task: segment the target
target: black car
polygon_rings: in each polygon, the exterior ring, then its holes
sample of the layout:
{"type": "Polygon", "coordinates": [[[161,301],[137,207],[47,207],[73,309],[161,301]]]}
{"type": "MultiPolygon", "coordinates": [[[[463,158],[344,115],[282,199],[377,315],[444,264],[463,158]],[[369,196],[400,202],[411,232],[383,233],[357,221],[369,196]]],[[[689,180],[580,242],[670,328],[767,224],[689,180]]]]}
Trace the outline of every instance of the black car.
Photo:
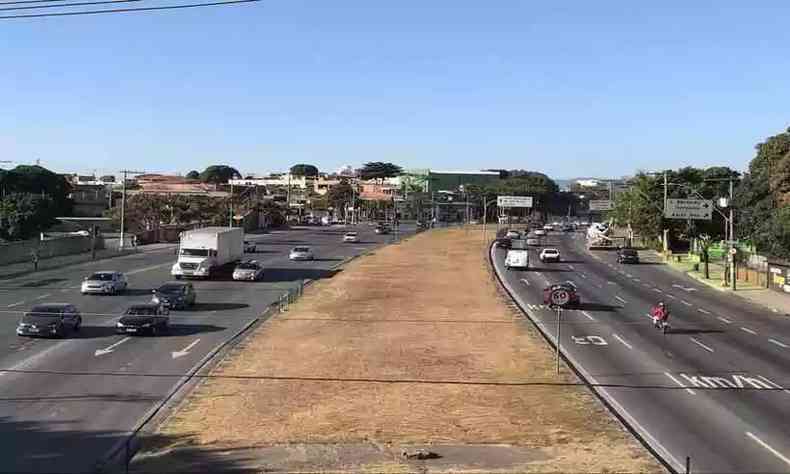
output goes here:
{"type": "Polygon", "coordinates": [[[620,248],[617,253],[617,259],[618,263],[630,263],[634,264],[639,263],[639,258],[637,250],[630,248],[620,248]]]}
{"type": "Polygon", "coordinates": [[[156,335],[168,332],[169,328],[169,309],[159,304],[150,303],[148,304],[139,304],[129,307],[124,314],[116,324],[116,332],[120,334],[134,335],[145,334],[156,335]]]}
{"type": "Polygon", "coordinates": [[[52,303],[33,306],[30,311],[25,313],[20,321],[16,330],[18,335],[24,336],[63,337],[71,331],[79,331],[82,323],[82,319],[80,313],[74,305],[63,303],[52,303]]]}
{"type": "Polygon", "coordinates": [[[195,304],[196,298],[196,294],[193,285],[189,282],[173,281],[162,284],[159,288],[153,290],[152,303],[162,305],[172,309],[184,309],[195,304]]]}

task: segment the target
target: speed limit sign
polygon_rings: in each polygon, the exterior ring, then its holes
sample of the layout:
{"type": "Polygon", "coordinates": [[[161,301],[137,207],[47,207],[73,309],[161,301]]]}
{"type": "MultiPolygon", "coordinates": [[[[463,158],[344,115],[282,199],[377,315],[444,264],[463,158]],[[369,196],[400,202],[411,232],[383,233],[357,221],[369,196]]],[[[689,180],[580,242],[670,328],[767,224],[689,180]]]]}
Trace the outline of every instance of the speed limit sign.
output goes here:
{"type": "Polygon", "coordinates": [[[550,295],[550,300],[553,305],[558,306],[563,306],[569,303],[570,299],[570,295],[568,291],[561,288],[559,288],[552,291],[550,295]]]}

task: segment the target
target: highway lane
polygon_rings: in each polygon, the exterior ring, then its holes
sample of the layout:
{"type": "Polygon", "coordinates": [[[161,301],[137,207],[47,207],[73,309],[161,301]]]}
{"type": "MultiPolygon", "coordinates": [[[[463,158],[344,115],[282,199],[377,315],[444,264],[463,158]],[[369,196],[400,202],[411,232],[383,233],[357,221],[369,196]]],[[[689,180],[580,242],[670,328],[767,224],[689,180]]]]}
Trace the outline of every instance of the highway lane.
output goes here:
{"type": "MultiPolygon", "coordinates": [[[[114,323],[129,303],[150,301],[151,289],[170,279],[169,270],[175,258],[172,250],[132,256],[81,265],[77,268],[54,270],[3,282],[0,291],[0,398],[1,472],[90,472],[107,452],[135,428],[139,420],[167,394],[178,380],[210,352],[259,315],[282,294],[299,285],[300,280],[331,277],[343,260],[389,241],[392,236],[377,236],[366,226],[359,226],[361,243],[345,244],[340,241],[345,228],[306,228],[247,237],[258,242],[260,252],[253,256],[264,264],[266,274],[263,282],[235,282],[227,280],[195,281],[197,304],[191,310],[171,312],[172,334],[159,337],[126,337],[114,334],[114,323]],[[34,303],[64,301],[75,303],[83,313],[83,330],[63,340],[18,338],[13,331],[22,312],[34,303]],[[79,284],[85,275],[97,269],[121,270],[129,274],[130,292],[117,296],[79,295],[79,284]],[[290,262],[286,254],[294,245],[311,245],[318,259],[313,262],[290,262]]],[[[413,227],[403,228],[405,236],[413,232],[413,227]]]]}
{"type": "MultiPolygon", "coordinates": [[[[682,472],[686,455],[691,457],[694,472],[787,472],[790,468],[786,453],[790,452],[790,434],[782,421],[789,418],[790,394],[775,388],[788,378],[783,355],[772,348],[756,343],[752,335],[729,327],[721,329],[715,315],[699,312],[696,303],[673,305],[674,332],[665,336],[651,325],[646,313],[659,295],[648,274],[625,276],[604,257],[594,258],[581,247],[580,236],[553,234],[550,238],[570,262],[544,265],[526,272],[507,272],[503,268],[504,251],[494,250],[495,265],[519,303],[546,333],[556,340],[556,314],[542,306],[540,290],[548,283],[570,279],[579,286],[583,301],[581,310],[563,312],[561,343],[566,353],[609,402],[674,469],[682,472]]],[[[645,265],[645,272],[659,270],[658,266],[645,265]]],[[[707,297],[721,300],[722,295],[713,294],[707,297]]],[[[716,303],[727,305],[727,298],[716,303]]]]}

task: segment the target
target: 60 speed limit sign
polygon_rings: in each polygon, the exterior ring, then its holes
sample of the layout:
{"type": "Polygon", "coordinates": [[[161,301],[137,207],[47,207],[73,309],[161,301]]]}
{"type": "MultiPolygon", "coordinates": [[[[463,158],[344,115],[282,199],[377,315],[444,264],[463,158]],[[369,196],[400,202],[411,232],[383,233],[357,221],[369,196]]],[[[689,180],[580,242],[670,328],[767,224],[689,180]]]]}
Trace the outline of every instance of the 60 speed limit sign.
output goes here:
{"type": "Polygon", "coordinates": [[[563,306],[569,303],[571,295],[567,290],[559,288],[561,289],[556,289],[551,292],[550,296],[550,300],[552,305],[559,306],[563,306]]]}

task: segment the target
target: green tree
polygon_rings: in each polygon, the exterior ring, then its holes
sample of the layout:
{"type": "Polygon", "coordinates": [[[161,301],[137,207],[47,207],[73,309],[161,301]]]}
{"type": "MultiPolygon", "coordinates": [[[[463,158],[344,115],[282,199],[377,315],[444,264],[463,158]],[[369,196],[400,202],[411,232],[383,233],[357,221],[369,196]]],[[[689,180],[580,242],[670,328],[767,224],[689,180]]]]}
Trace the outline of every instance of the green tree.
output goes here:
{"type": "Polygon", "coordinates": [[[295,176],[315,177],[318,176],[319,172],[318,168],[316,166],[309,164],[296,164],[290,168],[290,173],[295,176]]]}
{"type": "MultiPolygon", "coordinates": [[[[327,202],[336,209],[345,209],[347,203],[351,202],[353,198],[353,189],[351,184],[347,180],[343,180],[338,184],[330,188],[327,194],[327,202]]],[[[339,215],[340,213],[335,214],[339,215]]]]}
{"type": "Polygon", "coordinates": [[[199,180],[200,178],[200,173],[196,170],[192,170],[187,173],[185,177],[186,179],[195,180],[199,180]]]}
{"type": "Polygon", "coordinates": [[[398,176],[403,173],[402,168],[392,163],[378,162],[369,162],[364,164],[362,168],[357,172],[361,179],[366,180],[374,180],[381,181],[387,178],[398,176]]]}
{"type": "Polygon", "coordinates": [[[5,196],[0,202],[0,238],[7,240],[20,240],[33,237],[56,222],[57,210],[53,199],[47,195],[24,193],[12,193],[5,196]]]}
{"type": "Polygon", "coordinates": [[[226,165],[213,165],[206,168],[200,175],[200,180],[207,183],[220,184],[225,184],[231,179],[237,179],[241,178],[241,174],[233,167],[226,165]]]}
{"type": "Polygon", "coordinates": [[[49,196],[52,202],[53,212],[58,215],[69,215],[71,211],[71,201],[69,197],[71,187],[65,177],[38,165],[31,166],[21,165],[9,170],[0,170],[0,195],[14,193],[25,193],[49,196]]]}

